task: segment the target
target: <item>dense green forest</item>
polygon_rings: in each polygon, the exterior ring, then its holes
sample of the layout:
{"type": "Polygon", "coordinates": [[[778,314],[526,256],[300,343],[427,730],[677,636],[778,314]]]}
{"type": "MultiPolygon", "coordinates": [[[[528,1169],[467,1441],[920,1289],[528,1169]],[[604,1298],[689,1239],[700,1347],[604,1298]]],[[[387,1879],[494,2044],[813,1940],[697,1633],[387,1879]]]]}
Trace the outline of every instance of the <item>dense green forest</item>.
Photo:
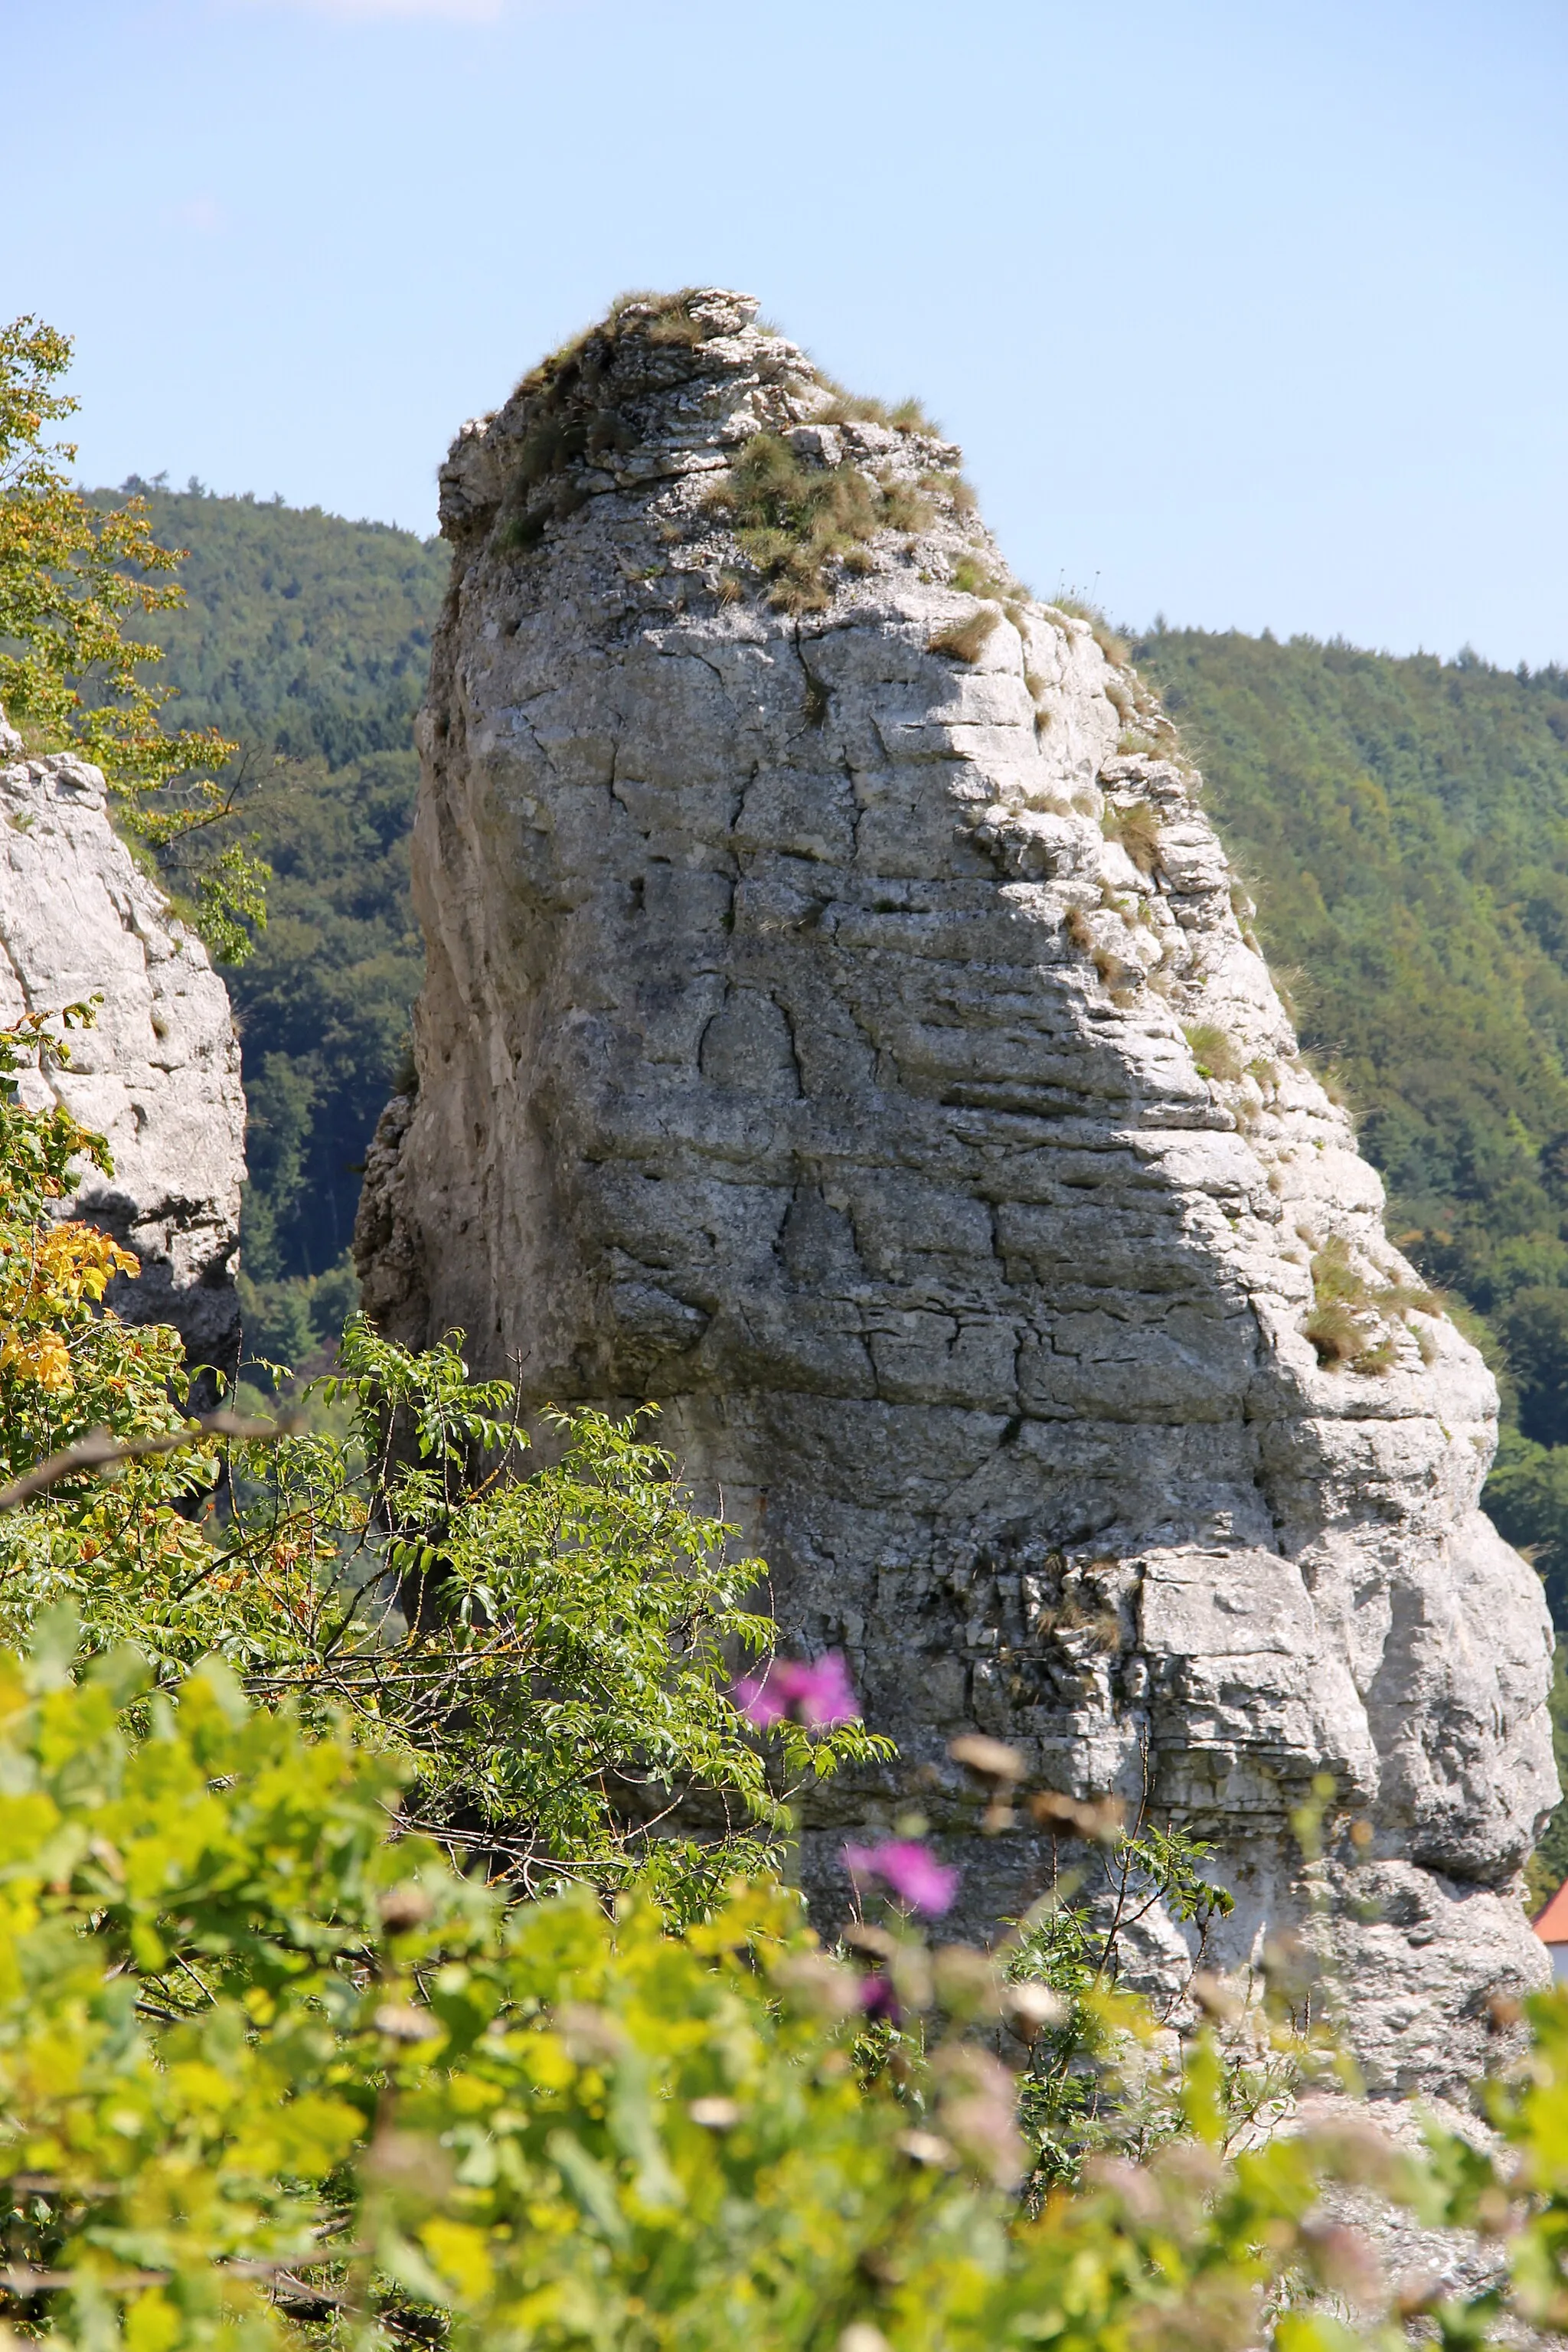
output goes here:
{"type": "Polygon", "coordinates": [[[1561,1623],[1568,1618],[1568,673],[1499,671],[1463,653],[1455,663],[1371,654],[1344,645],[1163,630],[1136,649],[1205,772],[1207,800],[1232,856],[1258,896],[1260,935],[1295,1004],[1307,1050],[1337,1071],[1356,1112],[1363,1144],[1390,1187],[1390,1231],[1427,1276],[1466,1307],[1502,1381],[1507,1434],[1487,1501],[1509,1534],[1539,1551],[1561,1623]]]}
{"type": "MultiPolygon", "coordinates": [[[[1506,1431],[1486,1501],[1508,1534],[1537,1558],[1560,1623],[1568,1626],[1568,672],[1499,671],[1476,658],[1392,657],[1342,645],[1159,628],[1138,642],[1135,657],[1180,725],[1230,853],[1259,900],[1259,929],[1311,1054],[1347,1087],[1365,1148],[1390,1185],[1390,1229],[1481,1340],[1502,1381],[1506,1431]]],[[[247,1334],[258,1352],[300,1364],[328,1344],[354,1293],[346,1255],[364,1150],[402,1057],[421,958],[408,894],[407,840],[417,770],[409,738],[447,569],[440,542],[310,509],[133,482],[148,496],[159,537],[188,550],[185,611],[158,618],[182,723],[217,723],[242,743],[244,817],[274,870],[268,922],[247,961],[226,972],[242,1034],[252,1125],[245,1238],[247,1334]]]]}
{"type": "Polygon", "coordinates": [[[407,845],[417,772],[410,726],[426,678],[430,635],[447,582],[447,551],[405,531],[268,502],[213,496],[195,482],[180,493],[135,479],[122,487],[146,495],[159,540],[190,551],[181,572],[186,608],[157,616],[155,635],[166,651],[160,680],[175,688],[180,724],[216,724],[239,743],[241,822],[272,867],[268,923],[245,962],[225,971],[241,1034],[250,1122],[244,1246],[247,1343],[259,1354],[299,1366],[331,1341],[355,1298],[347,1256],[364,1152],[403,1054],[423,955],[410,908],[407,845]]]}

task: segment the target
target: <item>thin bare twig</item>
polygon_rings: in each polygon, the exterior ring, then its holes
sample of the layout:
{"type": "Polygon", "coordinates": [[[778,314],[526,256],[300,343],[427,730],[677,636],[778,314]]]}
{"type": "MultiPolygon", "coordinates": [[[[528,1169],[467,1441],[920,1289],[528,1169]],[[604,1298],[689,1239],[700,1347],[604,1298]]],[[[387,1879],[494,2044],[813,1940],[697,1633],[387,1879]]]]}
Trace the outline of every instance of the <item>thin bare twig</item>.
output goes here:
{"type": "Polygon", "coordinates": [[[292,1433],[293,1424],[288,1421],[274,1423],[243,1419],[230,1412],[220,1411],[196,1417],[179,1431],[119,1441],[103,1430],[94,1431],[73,1445],[46,1459],[0,1491],[0,1511],[16,1509],[69,1476],[87,1469],[101,1474],[116,1465],[200,1444],[206,1437],[214,1434],[242,1440],[276,1440],[292,1433]]]}

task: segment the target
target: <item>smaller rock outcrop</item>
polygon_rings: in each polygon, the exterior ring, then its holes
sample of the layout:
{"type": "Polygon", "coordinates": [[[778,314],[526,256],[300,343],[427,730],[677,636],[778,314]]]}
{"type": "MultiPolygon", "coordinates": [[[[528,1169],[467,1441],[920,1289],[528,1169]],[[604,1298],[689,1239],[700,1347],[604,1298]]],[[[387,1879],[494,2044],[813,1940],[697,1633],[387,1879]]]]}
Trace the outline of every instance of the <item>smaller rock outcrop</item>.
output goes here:
{"type": "Polygon", "coordinates": [[[236,1283],[245,1121],[238,1047],[226,990],[200,942],[174,915],[164,896],[139,871],[110,824],[104,780],[98,769],[69,754],[30,759],[0,713],[0,1021],[100,997],[96,1026],[73,1037],[69,1067],[23,1077],[23,1098],[37,1108],[54,1098],[110,1142],[114,1175],[88,1171],[70,1213],[104,1228],[141,1260],[140,1276],[112,1285],[108,1302],[130,1322],[169,1322],[180,1330],[190,1363],[233,1369],[240,1343],[236,1283]]]}

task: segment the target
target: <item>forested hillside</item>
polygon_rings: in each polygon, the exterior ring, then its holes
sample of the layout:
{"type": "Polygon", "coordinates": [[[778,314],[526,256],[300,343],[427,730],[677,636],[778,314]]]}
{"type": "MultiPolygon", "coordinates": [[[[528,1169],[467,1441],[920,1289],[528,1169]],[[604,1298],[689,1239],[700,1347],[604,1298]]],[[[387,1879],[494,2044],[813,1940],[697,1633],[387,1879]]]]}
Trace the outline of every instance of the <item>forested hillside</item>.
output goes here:
{"type": "MultiPolygon", "coordinates": [[[[1473,660],[1395,659],[1335,645],[1165,632],[1137,649],[1205,772],[1208,801],[1234,860],[1254,884],[1269,956],[1293,994],[1308,1048],[1337,1067],[1356,1108],[1363,1145],[1386,1176],[1394,1221],[1432,1276],[1457,1287],[1483,1312],[1505,1318],[1521,1290],[1558,1286],[1568,1274],[1568,674],[1500,673],[1473,660]]],[[[1517,1339],[1524,1424],[1543,1439],[1568,1437],[1568,1404],[1517,1339]]]]}
{"type": "Polygon", "coordinates": [[[1207,797],[1230,852],[1259,898],[1258,927],[1272,962],[1295,997],[1304,1044],[1346,1087],[1364,1146],[1390,1186],[1390,1231],[1429,1276],[1486,1320],[1480,1335],[1503,1379],[1508,1437],[1488,1502],[1514,1539],[1539,1546],[1560,1621],[1568,1622],[1568,674],[1497,671],[1475,659],[1394,658],[1333,644],[1163,631],[1136,649],[1205,772],[1207,797]]]}
{"type": "Polygon", "coordinates": [[[181,724],[215,723],[240,742],[245,823],[273,869],[268,922],[247,961],[226,971],[243,1042],[251,1171],[243,1226],[247,1343],[261,1354],[300,1364],[334,1336],[355,1295],[346,1259],[365,1148],[395,1076],[421,972],[421,947],[409,906],[407,845],[417,771],[410,737],[448,565],[443,546],[391,528],[258,501],[131,482],[148,498],[158,539],[190,551],[182,572],[186,608],[157,616],[156,636],[167,652],[161,680],[178,688],[181,724]]]}

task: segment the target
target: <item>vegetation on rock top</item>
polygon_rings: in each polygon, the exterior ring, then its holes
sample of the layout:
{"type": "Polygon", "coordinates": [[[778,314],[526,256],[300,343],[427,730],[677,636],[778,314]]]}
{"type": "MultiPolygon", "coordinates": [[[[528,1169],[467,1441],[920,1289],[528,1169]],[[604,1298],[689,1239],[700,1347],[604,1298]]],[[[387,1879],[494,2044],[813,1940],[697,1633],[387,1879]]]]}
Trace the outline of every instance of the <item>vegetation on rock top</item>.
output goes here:
{"type": "Polygon", "coordinates": [[[805,465],[788,441],[768,431],[752,436],[727,473],[710,492],[708,504],[732,524],[741,551],[766,582],[768,600],[776,609],[795,614],[825,609],[831,601],[832,566],[852,574],[869,569],[868,543],[879,530],[920,530],[931,518],[931,503],[912,485],[893,481],[879,484],[852,459],[824,467],[805,465]]]}

